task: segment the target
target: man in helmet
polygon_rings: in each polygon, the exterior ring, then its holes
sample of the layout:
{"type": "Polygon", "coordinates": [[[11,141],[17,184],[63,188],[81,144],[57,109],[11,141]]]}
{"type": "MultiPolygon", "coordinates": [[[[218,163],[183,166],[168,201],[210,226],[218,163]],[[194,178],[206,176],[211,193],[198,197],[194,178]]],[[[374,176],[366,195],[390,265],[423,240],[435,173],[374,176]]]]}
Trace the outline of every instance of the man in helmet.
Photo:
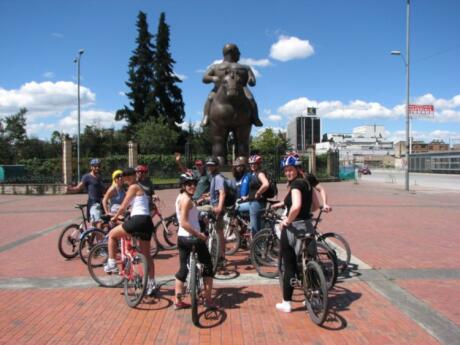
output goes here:
{"type": "MultiPolygon", "coordinates": [[[[236,44],[228,43],[223,47],[223,62],[212,65],[206,72],[203,78],[203,82],[207,84],[210,83],[214,83],[214,87],[209,94],[205,104],[203,118],[201,124],[204,127],[208,125],[209,121],[209,112],[211,103],[218,89],[219,85],[229,68],[233,64],[237,64],[240,72],[246,74],[243,79],[247,79],[247,84],[251,86],[255,86],[256,82],[255,76],[252,70],[249,66],[238,64],[240,56],[240,52],[236,44]]],[[[252,109],[251,114],[251,119],[253,124],[258,127],[264,126],[259,118],[257,105],[252,94],[247,86],[244,86],[244,92],[250,103],[252,109]]]]}
{"type": "Polygon", "coordinates": [[[209,191],[211,181],[211,177],[206,171],[206,167],[204,161],[201,159],[197,159],[194,161],[194,165],[192,170],[186,168],[181,161],[181,155],[178,151],[175,154],[175,160],[181,172],[185,173],[189,171],[197,178],[198,182],[195,192],[193,196],[193,200],[200,203],[209,191]]]}
{"type": "Polygon", "coordinates": [[[81,192],[84,188],[88,191],[87,212],[87,217],[91,222],[97,226],[100,224],[101,217],[102,213],[102,201],[105,189],[100,173],[101,165],[101,161],[96,158],[90,160],[91,171],[88,173],[83,175],[80,183],[76,186],[67,186],[67,193],[76,193],[81,192]]]}

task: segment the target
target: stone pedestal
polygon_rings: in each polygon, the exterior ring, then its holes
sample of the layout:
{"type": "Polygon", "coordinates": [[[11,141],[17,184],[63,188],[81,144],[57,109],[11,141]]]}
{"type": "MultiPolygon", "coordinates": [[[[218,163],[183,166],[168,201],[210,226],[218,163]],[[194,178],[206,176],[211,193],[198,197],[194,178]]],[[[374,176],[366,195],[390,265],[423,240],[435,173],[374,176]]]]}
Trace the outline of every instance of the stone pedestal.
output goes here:
{"type": "Polygon", "coordinates": [[[134,168],[138,165],[138,147],[137,143],[133,142],[134,141],[129,141],[128,144],[128,166],[134,168]]]}
{"type": "Polygon", "coordinates": [[[339,153],[340,152],[336,151],[329,150],[327,154],[327,174],[330,176],[338,177],[339,175],[339,153]]]}
{"type": "Polygon", "coordinates": [[[309,172],[314,175],[316,175],[316,153],[315,148],[314,146],[307,148],[307,152],[309,159],[309,172]]]}
{"type": "Polygon", "coordinates": [[[64,138],[62,144],[62,160],[63,164],[62,168],[63,178],[63,182],[66,186],[67,185],[72,183],[72,142],[70,138],[64,138]]]}

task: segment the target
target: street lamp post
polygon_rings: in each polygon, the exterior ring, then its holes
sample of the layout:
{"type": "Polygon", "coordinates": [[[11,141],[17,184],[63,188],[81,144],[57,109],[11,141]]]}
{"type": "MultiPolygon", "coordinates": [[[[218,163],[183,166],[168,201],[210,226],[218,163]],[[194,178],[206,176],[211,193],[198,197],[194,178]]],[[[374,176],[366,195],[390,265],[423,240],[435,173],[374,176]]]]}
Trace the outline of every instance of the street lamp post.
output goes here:
{"type": "Polygon", "coordinates": [[[407,161],[405,175],[405,187],[406,191],[409,191],[409,177],[410,155],[411,150],[410,145],[410,121],[409,108],[410,86],[410,0],[406,0],[406,52],[405,56],[399,51],[391,51],[391,55],[397,55],[401,56],[404,62],[406,71],[406,153],[407,161]]]}
{"type": "Polygon", "coordinates": [[[77,74],[78,84],[77,91],[78,105],[77,116],[78,120],[77,131],[77,181],[80,181],[80,63],[81,57],[85,50],[81,49],[80,49],[76,58],[73,63],[77,63],[77,74]]]}

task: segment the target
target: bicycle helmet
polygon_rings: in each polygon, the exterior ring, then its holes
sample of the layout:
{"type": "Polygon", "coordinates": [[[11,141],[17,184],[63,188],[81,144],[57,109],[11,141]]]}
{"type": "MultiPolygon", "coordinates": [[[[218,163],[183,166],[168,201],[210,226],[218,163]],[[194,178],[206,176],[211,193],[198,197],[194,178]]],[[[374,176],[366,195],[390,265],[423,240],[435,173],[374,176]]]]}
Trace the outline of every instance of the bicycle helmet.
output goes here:
{"type": "Polygon", "coordinates": [[[190,172],[186,172],[182,174],[181,173],[179,181],[180,185],[183,185],[188,182],[193,182],[197,183],[198,181],[198,179],[190,172]]]}
{"type": "Polygon", "coordinates": [[[208,159],[206,161],[206,166],[218,166],[219,164],[219,160],[218,162],[217,158],[212,157],[208,157],[208,159]]]}
{"type": "Polygon", "coordinates": [[[147,165],[138,165],[135,169],[136,172],[147,173],[148,171],[148,169],[147,165]]]}
{"type": "Polygon", "coordinates": [[[258,155],[253,155],[249,157],[249,164],[261,164],[262,162],[262,157],[258,155]]]}
{"type": "Polygon", "coordinates": [[[134,169],[130,167],[131,168],[127,168],[123,170],[123,176],[131,176],[135,175],[135,169],[134,169]]]}
{"type": "Polygon", "coordinates": [[[90,160],[90,165],[92,166],[96,166],[101,164],[101,160],[96,158],[94,158],[90,160]]]}
{"type": "Polygon", "coordinates": [[[123,171],[119,169],[117,170],[115,170],[112,174],[112,179],[113,181],[118,177],[123,175],[123,171]]]}
{"type": "Polygon", "coordinates": [[[237,157],[233,163],[233,166],[245,166],[246,164],[246,157],[242,156],[238,156],[240,157],[237,157]]]}
{"type": "Polygon", "coordinates": [[[284,168],[288,166],[296,167],[300,166],[300,160],[297,156],[293,155],[289,155],[285,157],[282,162],[282,168],[284,168]]]}

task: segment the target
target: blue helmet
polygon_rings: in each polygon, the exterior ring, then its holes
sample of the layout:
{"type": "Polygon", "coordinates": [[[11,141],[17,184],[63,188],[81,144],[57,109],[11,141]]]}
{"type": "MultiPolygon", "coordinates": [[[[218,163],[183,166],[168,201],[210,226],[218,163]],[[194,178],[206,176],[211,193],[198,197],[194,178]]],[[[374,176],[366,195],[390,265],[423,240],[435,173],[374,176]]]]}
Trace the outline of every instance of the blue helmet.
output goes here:
{"type": "Polygon", "coordinates": [[[301,166],[301,162],[298,156],[292,155],[287,155],[283,160],[281,166],[282,164],[282,168],[284,168],[288,166],[297,167],[301,166]]]}
{"type": "Polygon", "coordinates": [[[92,166],[96,166],[101,164],[101,160],[96,158],[94,158],[90,160],[90,165],[92,166]]]}

